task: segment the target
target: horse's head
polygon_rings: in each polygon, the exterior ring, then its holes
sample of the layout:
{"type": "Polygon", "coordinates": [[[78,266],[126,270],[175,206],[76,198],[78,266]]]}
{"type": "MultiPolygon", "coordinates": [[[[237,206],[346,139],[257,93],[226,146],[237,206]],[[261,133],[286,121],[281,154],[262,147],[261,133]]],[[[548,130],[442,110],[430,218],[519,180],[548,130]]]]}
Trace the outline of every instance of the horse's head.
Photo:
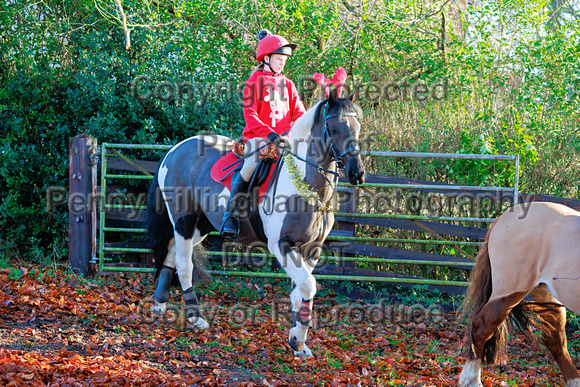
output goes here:
{"type": "Polygon", "coordinates": [[[362,110],[353,101],[352,96],[348,98],[337,98],[333,89],[327,101],[321,104],[323,124],[322,133],[322,140],[325,145],[329,155],[335,159],[350,184],[355,185],[364,183],[365,179],[365,169],[361,159],[359,143],[360,125],[358,119],[362,117],[362,110]]]}

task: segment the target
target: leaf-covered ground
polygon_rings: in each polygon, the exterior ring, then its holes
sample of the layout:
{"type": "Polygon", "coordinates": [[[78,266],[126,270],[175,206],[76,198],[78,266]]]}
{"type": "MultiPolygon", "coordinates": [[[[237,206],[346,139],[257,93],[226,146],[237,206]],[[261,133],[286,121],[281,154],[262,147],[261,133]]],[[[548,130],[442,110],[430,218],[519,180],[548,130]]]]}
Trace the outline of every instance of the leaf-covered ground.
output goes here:
{"type": "MultiPolygon", "coordinates": [[[[288,281],[243,280],[231,278],[214,278],[211,283],[198,286],[201,302],[207,308],[206,317],[213,318],[211,330],[202,333],[187,328],[181,318],[183,303],[179,300],[162,321],[152,321],[148,308],[153,290],[151,275],[125,274],[87,281],[58,270],[27,268],[0,270],[0,386],[124,386],[128,385],[167,386],[200,385],[296,386],[311,385],[352,386],[389,385],[412,386],[455,386],[463,361],[460,357],[462,329],[455,321],[453,313],[411,322],[402,309],[383,314],[361,316],[361,310],[371,310],[373,305],[352,306],[355,301],[336,296],[330,291],[321,290],[315,302],[325,308],[309,336],[309,345],[315,354],[314,358],[295,358],[286,343],[288,324],[282,312],[273,320],[273,309],[281,312],[288,293],[288,281]]],[[[515,337],[510,345],[513,361],[503,367],[487,366],[483,373],[484,385],[554,386],[563,384],[558,370],[543,347],[533,347],[515,337]]],[[[573,357],[577,362],[580,338],[577,333],[569,337],[573,357]]],[[[179,294],[174,290],[172,300],[179,294]]]]}

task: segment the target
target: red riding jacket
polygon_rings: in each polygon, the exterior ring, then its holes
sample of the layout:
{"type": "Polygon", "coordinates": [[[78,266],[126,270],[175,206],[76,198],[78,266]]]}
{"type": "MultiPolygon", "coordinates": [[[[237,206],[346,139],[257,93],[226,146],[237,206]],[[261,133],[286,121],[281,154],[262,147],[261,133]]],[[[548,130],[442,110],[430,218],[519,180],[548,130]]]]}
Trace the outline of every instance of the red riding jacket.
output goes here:
{"type": "Polygon", "coordinates": [[[272,72],[266,71],[255,71],[247,81],[243,96],[243,109],[246,125],[243,131],[243,142],[255,137],[266,138],[272,132],[282,134],[290,130],[292,123],[304,114],[305,110],[294,83],[281,74],[276,75],[272,72]]]}

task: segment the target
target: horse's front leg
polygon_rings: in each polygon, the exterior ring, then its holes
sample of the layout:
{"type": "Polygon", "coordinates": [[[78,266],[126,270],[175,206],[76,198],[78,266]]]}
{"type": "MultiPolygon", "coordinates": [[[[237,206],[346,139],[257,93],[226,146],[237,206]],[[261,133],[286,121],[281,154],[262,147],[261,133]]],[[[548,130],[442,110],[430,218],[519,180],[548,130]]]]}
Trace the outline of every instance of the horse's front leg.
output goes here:
{"type": "Polygon", "coordinates": [[[311,350],[305,345],[309,328],[312,327],[312,319],[313,299],[316,293],[316,281],[312,274],[313,267],[309,266],[300,253],[292,249],[276,246],[275,250],[277,250],[275,254],[288,275],[293,281],[295,286],[290,296],[292,307],[292,324],[288,338],[288,343],[297,356],[313,356],[311,350]]]}
{"type": "Polygon", "coordinates": [[[290,295],[292,306],[292,324],[289,332],[288,343],[294,351],[296,356],[313,356],[312,352],[305,343],[307,338],[308,331],[312,326],[312,319],[313,299],[316,292],[316,279],[310,274],[304,278],[300,273],[296,276],[288,274],[295,281],[299,281],[290,295]]]}

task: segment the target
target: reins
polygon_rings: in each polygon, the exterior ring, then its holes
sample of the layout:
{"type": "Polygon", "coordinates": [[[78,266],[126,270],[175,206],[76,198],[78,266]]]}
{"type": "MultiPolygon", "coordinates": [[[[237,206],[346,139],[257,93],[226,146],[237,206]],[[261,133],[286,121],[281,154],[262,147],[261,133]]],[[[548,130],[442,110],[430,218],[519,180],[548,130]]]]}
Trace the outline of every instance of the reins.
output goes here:
{"type": "MultiPolygon", "coordinates": [[[[316,168],[328,182],[333,192],[335,191],[337,182],[340,175],[336,170],[338,167],[337,163],[335,166],[335,171],[330,170],[309,161],[299,156],[295,153],[288,149],[279,145],[277,145],[280,150],[280,156],[276,164],[272,179],[270,180],[266,195],[275,199],[275,195],[277,190],[278,182],[281,170],[287,155],[302,161],[316,168]],[[329,180],[325,173],[324,172],[334,175],[333,181],[329,180]],[[270,189],[273,187],[272,193],[270,195],[270,189]]],[[[324,211],[327,209],[327,204],[323,203],[318,199],[320,205],[324,211]]],[[[293,181],[294,185],[300,190],[298,181],[293,181]]],[[[268,212],[264,210],[265,214],[268,215],[272,213],[274,205],[272,207],[272,211],[268,212]]],[[[286,168],[290,169],[290,165],[286,168]]]]}
{"type": "MultiPolygon", "coordinates": [[[[320,172],[323,172],[334,175],[337,179],[340,175],[336,170],[337,169],[344,169],[344,164],[341,159],[348,154],[357,151],[361,151],[357,144],[352,145],[348,148],[340,152],[337,150],[330,133],[327,120],[331,118],[347,116],[357,116],[357,112],[348,112],[341,114],[336,114],[328,116],[326,114],[326,110],[328,106],[328,100],[324,106],[323,114],[324,124],[324,131],[322,139],[325,144],[329,143],[333,154],[330,156],[338,163],[338,168],[335,168],[334,172],[299,156],[286,147],[282,147],[278,143],[277,146],[281,151],[281,158],[284,152],[290,153],[295,158],[315,168],[320,172]]],[[[224,171],[241,162],[247,158],[262,150],[270,144],[269,142],[241,157],[238,160],[221,169],[224,171]]],[[[284,136],[290,133],[291,129],[281,134],[284,136]]]]}

